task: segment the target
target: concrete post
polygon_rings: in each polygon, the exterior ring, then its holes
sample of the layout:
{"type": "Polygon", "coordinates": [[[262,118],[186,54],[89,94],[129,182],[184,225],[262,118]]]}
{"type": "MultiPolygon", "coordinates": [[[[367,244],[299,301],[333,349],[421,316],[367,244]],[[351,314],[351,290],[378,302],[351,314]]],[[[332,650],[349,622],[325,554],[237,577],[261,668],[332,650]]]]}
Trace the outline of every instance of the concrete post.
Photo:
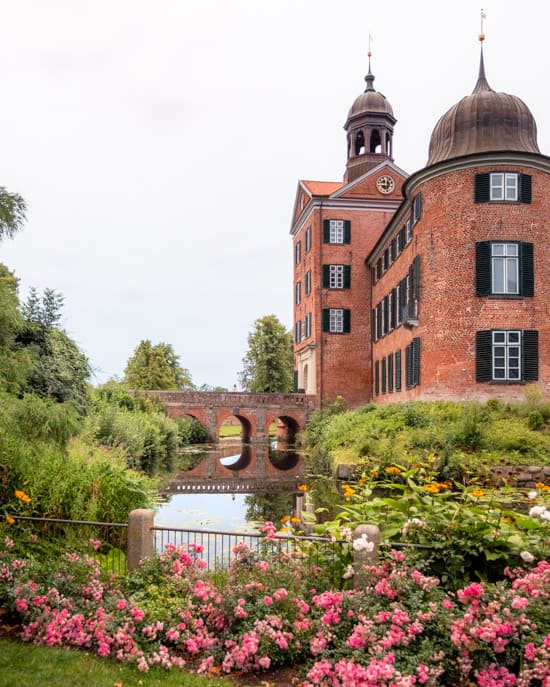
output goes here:
{"type": "Polygon", "coordinates": [[[379,557],[380,530],[376,525],[358,525],[352,534],[354,581],[355,588],[361,588],[365,583],[364,567],[378,564],[379,557]]]}
{"type": "Polygon", "coordinates": [[[128,519],[127,565],[129,570],[133,570],[137,568],[140,561],[151,558],[154,552],[153,528],[154,524],[154,511],[147,509],[137,509],[130,512],[128,519]]]}

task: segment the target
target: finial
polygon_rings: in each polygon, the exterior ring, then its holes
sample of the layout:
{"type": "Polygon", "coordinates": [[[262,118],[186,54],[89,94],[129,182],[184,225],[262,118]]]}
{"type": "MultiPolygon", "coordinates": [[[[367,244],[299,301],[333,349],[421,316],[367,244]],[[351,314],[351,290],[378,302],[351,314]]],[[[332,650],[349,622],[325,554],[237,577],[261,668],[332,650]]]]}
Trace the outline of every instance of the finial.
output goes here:
{"type": "Polygon", "coordinates": [[[368,39],[368,43],[369,47],[367,55],[368,55],[368,74],[364,77],[367,84],[365,91],[374,91],[373,83],[375,78],[371,71],[371,62],[372,50],[371,50],[373,39],[369,33],[368,39]]]}
{"type": "Polygon", "coordinates": [[[485,40],[485,35],[483,29],[483,25],[484,21],[487,17],[482,7],[480,14],[480,28],[479,41],[482,42],[485,40]]]}
{"type": "Polygon", "coordinates": [[[472,94],[481,92],[482,91],[492,91],[486,79],[484,66],[483,43],[485,39],[485,35],[483,32],[483,23],[486,18],[486,15],[482,9],[481,12],[481,33],[479,34],[480,48],[480,62],[478,78],[477,82],[472,94]]]}

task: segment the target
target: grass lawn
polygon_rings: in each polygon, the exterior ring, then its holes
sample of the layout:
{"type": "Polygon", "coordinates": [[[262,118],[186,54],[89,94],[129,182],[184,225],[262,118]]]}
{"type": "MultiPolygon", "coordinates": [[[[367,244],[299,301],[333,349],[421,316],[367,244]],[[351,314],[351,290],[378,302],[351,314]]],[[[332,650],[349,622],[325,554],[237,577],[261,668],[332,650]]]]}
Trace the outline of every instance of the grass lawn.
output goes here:
{"type": "Polygon", "coordinates": [[[75,650],[41,647],[17,641],[0,639],[0,687],[73,687],[86,685],[96,687],[235,687],[235,683],[223,678],[207,678],[175,670],[168,671],[156,666],[147,673],[140,673],[134,665],[121,663],[97,657],[87,653],[75,650]]]}

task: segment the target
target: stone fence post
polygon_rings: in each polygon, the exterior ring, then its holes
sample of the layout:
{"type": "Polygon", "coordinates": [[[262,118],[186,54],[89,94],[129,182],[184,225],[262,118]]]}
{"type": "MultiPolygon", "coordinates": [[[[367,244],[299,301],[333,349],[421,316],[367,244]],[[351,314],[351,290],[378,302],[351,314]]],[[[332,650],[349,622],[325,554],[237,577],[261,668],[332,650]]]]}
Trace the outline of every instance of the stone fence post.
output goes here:
{"type": "Polygon", "coordinates": [[[361,588],[365,583],[364,566],[377,565],[379,558],[380,532],[378,526],[364,524],[356,527],[352,535],[353,562],[354,574],[354,587],[361,588]]]}
{"type": "Polygon", "coordinates": [[[147,509],[137,509],[129,512],[128,524],[127,559],[127,566],[130,571],[136,569],[141,561],[152,557],[154,552],[153,528],[154,524],[154,511],[147,509]]]}

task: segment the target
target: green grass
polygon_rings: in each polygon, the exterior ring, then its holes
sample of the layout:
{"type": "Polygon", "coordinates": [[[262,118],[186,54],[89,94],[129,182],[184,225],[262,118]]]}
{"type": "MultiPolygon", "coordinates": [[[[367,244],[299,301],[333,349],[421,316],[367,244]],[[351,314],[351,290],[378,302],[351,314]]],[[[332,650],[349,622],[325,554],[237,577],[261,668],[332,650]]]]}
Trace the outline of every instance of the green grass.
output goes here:
{"type": "Polygon", "coordinates": [[[222,678],[207,678],[175,670],[168,671],[156,666],[147,673],[140,673],[135,666],[100,658],[84,652],[74,650],[42,647],[11,640],[0,640],[0,687],[75,687],[83,685],[94,687],[113,687],[118,684],[124,687],[234,687],[234,683],[222,678]]]}
{"type": "Polygon", "coordinates": [[[241,436],[242,428],[241,423],[233,425],[223,425],[220,427],[219,436],[222,438],[241,436]]]}

